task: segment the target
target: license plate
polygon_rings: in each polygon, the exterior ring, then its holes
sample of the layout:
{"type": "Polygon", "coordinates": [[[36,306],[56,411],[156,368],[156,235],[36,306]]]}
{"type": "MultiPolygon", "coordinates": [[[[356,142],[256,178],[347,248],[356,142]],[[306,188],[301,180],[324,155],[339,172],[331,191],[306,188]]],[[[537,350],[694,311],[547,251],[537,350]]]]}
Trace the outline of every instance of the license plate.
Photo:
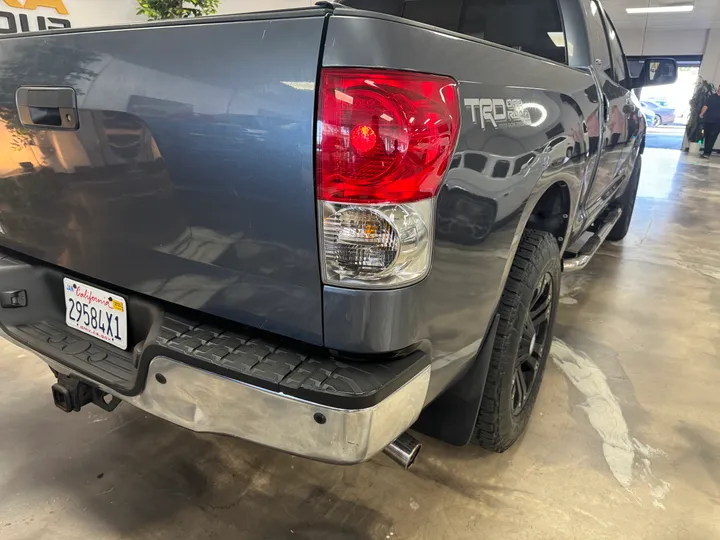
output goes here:
{"type": "Polygon", "coordinates": [[[127,348],[127,309],[125,299],[116,294],[105,291],[68,278],[64,278],[66,313],[66,323],[69,327],[74,328],[123,350],[127,348]]]}

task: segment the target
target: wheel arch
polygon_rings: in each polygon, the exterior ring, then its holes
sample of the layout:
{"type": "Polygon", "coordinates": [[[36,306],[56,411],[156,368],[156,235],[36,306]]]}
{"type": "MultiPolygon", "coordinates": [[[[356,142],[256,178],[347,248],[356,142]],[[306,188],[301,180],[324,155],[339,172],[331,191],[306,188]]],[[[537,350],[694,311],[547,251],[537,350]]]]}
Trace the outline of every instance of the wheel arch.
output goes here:
{"type": "Polygon", "coordinates": [[[533,189],[521,214],[508,255],[501,281],[494,304],[494,313],[497,313],[497,309],[524,232],[532,228],[552,233],[557,240],[561,258],[568,246],[575,222],[579,211],[583,177],[578,171],[585,168],[585,161],[573,165],[568,163],[567,168],[558,173],[550,175],[547,169],[533,189]]]}
{"type": "Polygon", "coordinates": [[[578,213],[581,181],[575,176],[566,175],[549,182],[540,182],[533,191],[527,202],[516,230],[511,255],[508,259],[503,285],[506,279],[520,240],[524,231],[529,228],[550,232],[558,241],[561,254],[565,251],[571,234],[575,218],[578,213]]]}
{"type": "Polygon", "coordinates": [[[523,231],[529,228],[551,233],[558,241],[561,248],[569,234],[572,203],[571,191],[566,182],[561,182],[552,183],[542,194],[532,209],[523,229],[523,231]]]}
{"type": "Polygon", "coordinates": [[[495,300],[493,313],[474,361],[469,365],[466,373],[423,411],[413,428],[421,432],[450,444],[462,446],[470,441],[479,411],[499,322],[498,306],[524,232],[531,227],[550,232],[557,239],[561,254],[566,245],[578,204],[581,182],[580,177],[569,174],[556,176],[552,181],[541,181],[536,184],[523,209],[507,259],[505,269],[495,300]]]}

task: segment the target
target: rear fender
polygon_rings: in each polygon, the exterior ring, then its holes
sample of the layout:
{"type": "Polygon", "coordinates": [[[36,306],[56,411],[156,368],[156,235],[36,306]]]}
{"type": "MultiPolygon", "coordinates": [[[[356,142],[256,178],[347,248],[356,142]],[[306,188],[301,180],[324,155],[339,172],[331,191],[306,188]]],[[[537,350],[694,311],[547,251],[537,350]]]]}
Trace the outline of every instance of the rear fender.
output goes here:
{"type": "MultiPolygon", "coordinates": [[[[397,290],[355,290],[325,285],[323,289],[324,346],[344,353],[361,354],[387,353],[426,343],[431,351],[433,369],[427,403],[455,384],[469,370],[490,327],[519,242],[538,201],[555,183],[567,185],[569,205],[568,216],[576,215],[590,148],[586,119],[598,109],[595,81],[588,73],[440,29],[379,14],[339,8],[330,16],[322,67],[382,67],[451,76],[459,83],[461,125],[456,152],[437,198],[431,271],[422,282],[397,290]]],[[[565,247],[570,219],[561,235],[565,247]]]]}
{"type": "MultiPolygon", "coordinates": [[[[497,313],[492,319],[482,341],[479,351],[467,368],[451,387],[424,409],[413,429],[453,445],[463,446],[469,443],[474,428],[482,399],[499,320],[497,313]]],[[[573,181],[572,175],[558,177],[557,173],[550,172],[551,181],[544,175],[537,184],[524,209],[513,239],[513,245],[505,267],[502,283],[495,301],[495,314],[524,231],[530,226],[529,222],[534,210],[545,194],[555,186],[561,186],[567,195],[569,206],[568,216],[574,216],[577,208],[580,189],[580,181],[573,181]]],[[[568,217],[564,222],[561,235],[558,239],[563,252],[567,244],[572,220],[568,217]]]]}

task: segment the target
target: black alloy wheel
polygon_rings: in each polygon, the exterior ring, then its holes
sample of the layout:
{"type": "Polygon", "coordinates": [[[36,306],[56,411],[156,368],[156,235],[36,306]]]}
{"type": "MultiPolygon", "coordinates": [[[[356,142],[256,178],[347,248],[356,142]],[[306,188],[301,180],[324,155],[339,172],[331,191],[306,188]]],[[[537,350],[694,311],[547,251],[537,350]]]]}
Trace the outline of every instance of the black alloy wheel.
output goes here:
{"type": "Polygon", "coordinates": [[[549,273],[545,273],[536,286],[530,306],[526,316],[523,332],[515,364],[511,394],[513,415],[519,415],[526,405],[537,381],[540,363],[547,345],[550,327],[550,319],[553,296],[553,276],[549,273]]]}

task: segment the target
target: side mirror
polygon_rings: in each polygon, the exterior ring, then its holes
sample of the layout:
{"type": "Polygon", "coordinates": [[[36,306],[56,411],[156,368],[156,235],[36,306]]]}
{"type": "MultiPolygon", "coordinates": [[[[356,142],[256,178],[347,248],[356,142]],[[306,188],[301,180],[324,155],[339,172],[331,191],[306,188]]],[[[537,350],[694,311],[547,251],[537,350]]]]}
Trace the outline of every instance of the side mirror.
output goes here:
{"type": "Polygon", "coordinates": [[[670,58],[646,58],[639,77],[632,79],[632,88],[639,88],[671,84],[677,81],[678,75],[678,71],[677,60],[670,58]]]}

